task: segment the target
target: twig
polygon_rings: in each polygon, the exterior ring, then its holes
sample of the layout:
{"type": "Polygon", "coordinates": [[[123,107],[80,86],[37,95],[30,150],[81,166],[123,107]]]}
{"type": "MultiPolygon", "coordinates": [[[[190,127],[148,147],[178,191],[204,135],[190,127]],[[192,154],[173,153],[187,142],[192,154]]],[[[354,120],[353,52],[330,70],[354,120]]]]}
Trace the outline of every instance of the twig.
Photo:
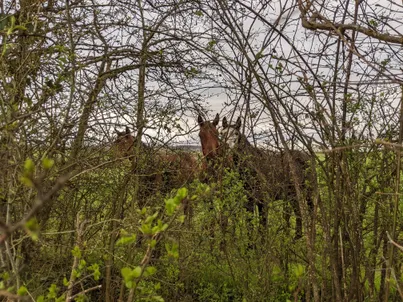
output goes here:
{"type": "Polygon", "coordinates": [[[327,153],[336,152],[351,149],[363,147],[367,147],[375,145],[382,145],[387,147],[391,147],[394,149],[402,149],[403,145],[402,144],[394,143],[387,141],[379,139],[375,139],[375,140],[363,143],[353,144],[345,146],[335,147],[331,149],[324,149],[320,150],[320,152],[327,153]]]}
{"type": "Polygon", "coordinates": [[[69,298],[68,301],[70,301],[74,299],[80,295],[87,293],[94,290],[100,289],[102,286],[103,285],[98,285],[93,287],[82,291],[81,292],[74,295],[69,298]]]}
{"type": "MultiPolygon", "coordinates": [[[[79,264],[80,260],[76,255],[74,255],[73,264],[71,270],[71,275],[68,283],[68,287],[66,295],[66,302],[71,300],[73,295],[72,295],[74,287],[74,283],[77,277],[76,276],[76,270],[79,264]]],[[[80,213],[78,213],[76,219],[77,236],[76,241],[76,247],[77,245],[81,251],[83,247],[82,245],[83,241],[83,234],[84,234],[87,221],[86,220],[82,221],[80,221],[80,213]]]]}
{"type": "Polygon", "coordinates": [[[388,232],[386,232],[388,238],[390,243],[392,244],[402,251],[403,251],[403,246],[400,245],[393,240],[390,236],[388,232]]]}
{"type": "Polygon", "coordinates": [[[25,296],[20,296],[9,292],[5,290],[0,290],[0,297],[5,297],[9,299],[14,299],[18,301],[28,301],[29,297],[25,296]]]}

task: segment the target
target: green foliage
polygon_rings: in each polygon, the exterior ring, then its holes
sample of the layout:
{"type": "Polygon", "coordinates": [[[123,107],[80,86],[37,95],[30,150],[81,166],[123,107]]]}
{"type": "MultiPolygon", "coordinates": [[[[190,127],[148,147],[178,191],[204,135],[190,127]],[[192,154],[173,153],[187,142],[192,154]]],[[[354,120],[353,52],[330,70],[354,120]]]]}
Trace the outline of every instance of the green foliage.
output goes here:
{"type": "MultiPolygon", "coordinates": [[[[54,283],[48,293],[34,282],[34,286],[24,280],[24,284],[29,284],[29,289],[38,288],[33,294],[37,301],[54,301],[63,299],[63,294],[70,282],[61,276],[70,276],[71,255],[80,260],[73,274],[78,280],[86,280],[79,285],[84,289],[92,287],[100,280],[105,261],[112,261],[112,278],[123,281],[127,291],[135,290],[135,301],[186,301],[293,301],[296,297],[302,300],[309,283],[305,257],[307,251],[304,241],[293,242],[292,230],[296,220],[292,213],[288,225],[284,219],[285,212],[291,212],[289,204],[279,200],[266,200],[268,215],[268,226],[262,227],[256,205],[251,203],[241,177],[237,171],[229,169],[220,172],[217,182],[202,183],[198,180],[179,190],[173,189],[164,199],[162,194],[150,194],[142,206],[132,205],[135,201],[131,183],[124,189],[118,184],[126,182],[124,169],[112,167],[101,172],[95,171],[79,182],[73,183],[75,198],[81,202],[73,205],[79,209],[88,209],[87,217],[92,223],[85,236],[84,247],[71,246],[60,260],[54,274],[48,273],[50,282],[54,283]],[[124,215],[115,217],[116,224],[108,230],[109,214],[115,208],[124,209],[124,215]],[[114,254],[104,252],[110,238],[120,230],[119,238],[114,237],[114,254]],[[192,214],[182,213],[184,202],[189,202],[192,208],[192,214]],[[122,203],[115,197],[122,189],[125,195],[122,203]]],[[[347,159],[358,188],[362,194],[369,194],[374,191],[394,192],[393,183],[381,182],[384,173],[374,176],[375,171],[380,171],[380,161],[394,162],[394,157],[368,155],[364,158],[353,152],[346,152],[347,159]]],[[[390,205],[379,196],[373,194],[365,198],[365,213],[361,216],[363,228],[371,230],[374,216],[377,210],[387,219],[390,205]]],[[[318,253],[315,265],[317,270],[322,272],[319,281],[326,285],[333,275],[327,270],[329,262],[318,253]]],[[[366,291],[372,290],[379,291],[381,287],[381,274],[376,272],[373,286],[368,280],[368,273],[364,269],[361,276],[366,291]]],[[[65,217],[72,216],[71,196],[67,190],[61,193],[57,201],[67,204],[65,217]]],[[[44,244],[40,254],[48,256],[41,259],[41,263],[49,263],[55,256],[55,248],[44,244]]],[[[315,249],[320,252],[326,239],[324,231],[318,222],[316,233],[317,239],[315,249]]],[[[373,248],[374,234],[369,231],[363,234],[363,250],[368,251],[373,248]]],[[[33,177],[36,171],[33,159],[24,165],[23,174],[33,177]]],[[[323,190],[321,196],[322,207],[328,207],[332,197],[328,190],[323,190]]],[[[39,234],[38,221],[32,220],[24,227],[31,232],[39,234]]],[[[318,168],[319,185],[322,189],[326,184],[326,175],[318,168]]],[[[72,234],[59,234],[57,239],[72,242],[72,234]]],[[[57,220],[53,218],[47,227],[47,233],[56,232],[58,228],[51,229],[57,220]]],[[[326,153],[318,156],[321,164],[330,165],[326,153]]],[[[3,276],[0,285],[3,289],[10,285],[3,276]]],[[[97,298],[81,295],[77,299],[91,301],[97,298]]],[[[74,219],[69,219],[68,224],[74,226],[74,219]]],[[[115,294],[120,285],[116,283],[115,294]]],[[[99,293],[94,292],[94,297],[99,297],[99,293]]],[[[323,215],[320,208],[317,215],[323,215]]],[[[18,291],[14,286],[12,292],[18,291]]],[[[42,169],[46,168],[42,161],[42,169]]]]}
{"type": "Polygon", "coordinates": [[[210,42],[209,40],[207,47],[205,48],[209,51],[211,51],[215,48],[214,47],[217,43],[217,41],[215,40],[211,40],[210,42]]]}
{"type": "Polygon", "coordinates": [[[80,259],[82,258],[82,254],[80,248],[76,245],[72,251],[71,252],[73,256],[74,257],[80,259]]]}
{"type": "Polygon", "coordinates": [[[116,244],[119,245],[123,245],[132,244],[136,242],[137,236],[136,234],[130,234],[126,231],[125,230],[121,230],[121,235],[119,239],[116,244]]]}
{"type": "Polygon", "coordinates": [[[88,301],[88,300],[85,295],[78,295],[75,299],[75,301],[79,302],[83,302],[88,301]]]}
{"type": "Polygon", "coordinates": [[[179,256],[179,247],[177,243],[175,242],[171,243],[173,244],[166,243],[165,246],[166,250],[168,254],[168,257],[171,257],[177,259],[179,256]]]}
{"type": "Polygon", "coordinates": [[[21,182],[28,187],[33,187],[33,180],[32,182],[33,175],[35,171],[35,165],[32,159],[27,159],[24,163],[24,167],[22,175],[20,178],[21,182]]]}
{"type": "Polygon", "coordinates": [[[24,174],[28,175],[32,175],[33,174],[35,169],[35,165],[32,159],[27,159],[24,164],[24,174]]]}
{"type": "Polygon", "coordinates": [[[378,22],[376,20],[372,19],[369,21],[369,23],[370,25],[376,28],[377,26],[378,28],[378,22]]]}
{"type": "Polygon", "coordinates": [[[27,232],[30,236],[32,240],[37,241],[39,237],[40,228],[38,222],[36,218],[35,217],[28,220],[25,225],[25,228],[27,232]]]}
{"type": "Polygon", "coordinates": [[[49,299],[57,299],[57,296],[59,289],[56,285],[57,284],[53,284],[49,287],[47,297],[49,299]]]}
{"type": "Polygon", "coordinates": [[[124,279],[126,287],[130,289],[134,287],[135,285],[134,281],[141,276],[142,270],[143,269],[139,266],[138,266],[133,269],[131,269],[127,267],[122,268],[121,271],[122,276],[124,279]]]}
{"type": "Polygon", "coordinates": [[[182,188],[178,190],[177,193],[174,198],[170,198],[166,200],[165,201],[165,209],[168,216],[172,216],[175,212],[183,200],[187,197],[188,193],[188,192],[186,188],[182,188]]]}
{"type": "MultiPolygon", "coordinates": [[[[157,237],[168,229],[169,225],[168,221],[170,218],[170,224],[174,223],[182,202],[188,195],[188,191],[185,187],[174,191],[174,196],[165,199],[165,217],[158,210],[151,214],[148,213],[150,209],[144,208],[138,211],[139,215],[143,217],[140,221],[141,223],[138,229],[142,234],[149,237],[147,255],[144,257],[151,257],[152,251],[156,249],[158,244],[157,237]],[[163,219],[167,221],[166,223],[163,219]]],[[[148,297],[146,298],[140,298],[140,301],[164,301],[161,297],[154,292],[160,288],[159,283],[150,287],[153,283],[149,278],[157,273],[157,267],[150,265],[146,262],[145,264],[131,268],[126,266],[120,269],[126,287],[135,291],[135,295],[139,297],[148,297]]],[[[135,243],[137,237],[136,234],[130,234],[127,230],[122,230],[120,239],[118,240],[117,245],[121,246],[135,243]]],[[[179,258],[178,244],[174,241],[170,244],[165,244],[168,253],[168,257],[179,258]]],[[[180,218],[179,221],[184,220],[180,218]]]]}
{"type": "Polygon", "coordinates": [[[21,286],[17,291],[17,295],[22,296],[26,295],[28,292],[27,288],[25,286],[21,286]]]}
{"type": "Polygon", "coordinates": [[[54,160],[49,158],[44,158],[42,161],[42,166],[44,169],[48,169],[47,170],[52,168],[54,164],[54,160]]]}

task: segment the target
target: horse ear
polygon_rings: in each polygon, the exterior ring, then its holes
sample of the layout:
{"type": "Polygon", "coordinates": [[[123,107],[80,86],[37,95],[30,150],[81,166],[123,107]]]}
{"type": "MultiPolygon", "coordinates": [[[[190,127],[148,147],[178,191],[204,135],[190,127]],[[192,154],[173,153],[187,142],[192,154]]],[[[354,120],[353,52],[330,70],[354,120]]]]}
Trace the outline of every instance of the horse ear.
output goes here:
{"type": "Polygon", "coordinates": [[[241,127],[241,117],[238,117],[235,125],[235,128],[239,131],[241,127]]]}
{"type": "Polygon", "coordinates": [[[219,121],[219,114],[217,113],[214,120],[213,121],[213,125],[216,126],[218,125],[219,121]]]}
{"type": "Polygon", "coordinates": [[[126,128],[125,132],[126,130],[126,135],[129,135],[130,133],[130,129],[127,125],[126,128]]]}
{"type": "Polygon", "coordinates": [[[198,115],[198,124],[201,126],[204,122],[204,121],[201,115],[198,115]]]}
{"type": "Polygon", "coordinates": [[[228,127],[228,122],[226,117],[224,117],[222,123],[222,125],[224,129],[228,127]]]}

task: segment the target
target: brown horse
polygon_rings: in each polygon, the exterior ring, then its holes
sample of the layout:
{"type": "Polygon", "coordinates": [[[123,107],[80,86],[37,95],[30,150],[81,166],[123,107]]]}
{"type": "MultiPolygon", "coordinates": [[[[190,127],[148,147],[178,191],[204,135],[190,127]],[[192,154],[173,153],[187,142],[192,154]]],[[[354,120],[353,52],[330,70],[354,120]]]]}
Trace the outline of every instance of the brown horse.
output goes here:
{"type": "MultiPolygon", "coordinates": [[[[263,150],[259,148],[252,146],[244,134],[241,133],[241,120],[239,117],[235,124],[230,125],[224,116],[222,124],[222,129],[218,135],[218,131],[216,127],[219,119],[218,114],[213,123],[203,120],[201,116],[197,117],[200,127],[200,137],[204,156],[211,162],[217,163],[217,160],[225,154],[226,160],[240,172],[240,176],[244,183],[246,191],[248,192],[248,203],[247,208],[252,211],[256,205],[263,218],[263,224],[266,224],[267,214],[267,204],[268,200],[288,200],[291,204],[296,217],[296,222],[295,239],[302,237],[302,226],[301,211],[299,207],[295,185],[299,185],[306,194],[308,204],[312,210],[312,198],[313,196],[312,187],[306,184],[307,178],[311,184],[313,184],[311,175],[307,175],[307,170],[310,166],[310,156],[305,152],[294,150],[291,151],[291,159],[296,171],[298,180],[294,182],[291,174],[290,165],[287,160],[284,152],[278,152],[263,150]]],[[[285,214],[287,221],[289,220],[289,214],[285,214]]]]}
{"type": "Polygon", "coordinates": [[[201,115],[198,116],[198,123],[200,127],[199,136],[201,141],[202,147],[203,156],[207,159],[214,159],[217,157],[219,150],[219,135],[218,131],[216,127],[219,122],[219,114],[217,114],[213,122],[205,121],[201,115]]]}
{"type": "MultiPolygon", "coordinates": [[[[147,178],[156,185],[152,186],[153,187],[159,189],[165,188],[163,191],[167,192],[174,188],[179,188],[194,180],[198,175],[199,171],[199,167],[196,154],[189,152],[177,150],[171,150],[164,148],[157,149],[148,146],[142,142],[141,151],[142,149],[141,157],[143,161],[143,171],[136,171],[147,176],[147,178]]],[[[116,157],[121,158],[134,156],[135,137],[131,135],[129,127],[126,127],[125,132],[120,132],[116,130],[117,136],[113,147],[116,157]]]]}
{"type": "Polygon", "coordinates": [[[117,136],[117,138],[113,144],[113,149],[116,157],[120,158],[123,157],[127,157],[131,155],[132,155],[133,148],[135,143],[135,137],[131,135],[129,127],[126,126],[125,132],[121,132],[116,129],[115,129],[117,136]]]}

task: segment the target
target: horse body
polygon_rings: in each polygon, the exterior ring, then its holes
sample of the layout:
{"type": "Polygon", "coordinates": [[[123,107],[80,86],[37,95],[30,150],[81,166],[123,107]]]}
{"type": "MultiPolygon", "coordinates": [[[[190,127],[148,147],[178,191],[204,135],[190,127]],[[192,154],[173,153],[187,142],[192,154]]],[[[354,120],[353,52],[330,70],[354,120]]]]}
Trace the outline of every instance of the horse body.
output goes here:
{"type": "Polygon", "coordinates": [[[197,156],[194,152],[190,152],[179,150],[162,149],[157,151],[154,157],[154,162],[156,170],[162,175],[166,182],[172,184],[167,187],[181,187],[193,181],[199,175],[200,169],[197,156]]]}
{"type": "Polygon", "coordinates": [[[230,153],[233,164],[238,170],[243,181],[247,192],[249,202],[246,208],[253,210],[256,205],[263,217],[263,222],[266,223],[267,215],[266,207],[269,200],[289,200],[296,216],[296,238],[302,237],[302,226],[301,211],[299,207],[297,196],[296,185],[305,191],[308,200],[308,204],[312,205],[311,199],[312,195],[312,191],[306,186],[307,170],[310,166],[310,156],[306,153],[302,151],[294,150],[289,151],[290,159],[287,158],[285,153],[261,149],[254,146],[248,141],[246,136],[241,133],[241,120],[239,117],[234,125],[230,125],[224,116],[220,133],[220,141],[217,139],[222,154],[226,154],[230,153]],[[290,165],[294,165],[297,179],[294,180],[291,172],[290,165]]]}
{"type": "MultiPolygon", "coordinates": [[[[161,148],[157,149],[148,146],[142,142],[141,147],[141,152],[137,159],[142,161],[141,167],[141,171],[134,171],[146,178],[146,185],[149,189],[160,190],[164,192],[168,192],[173,188],[178,188],[192,181],[198,176],[199,168],[197,157],[194,153],[184,151],[161,148]]],[[[126,126],[126,132],[121,132],[117,131],[117,138],[114,143],[115,156],[119,158],[135,156],[134,150],[136,139],[130,133],[130,129],[126,126]]]]}

